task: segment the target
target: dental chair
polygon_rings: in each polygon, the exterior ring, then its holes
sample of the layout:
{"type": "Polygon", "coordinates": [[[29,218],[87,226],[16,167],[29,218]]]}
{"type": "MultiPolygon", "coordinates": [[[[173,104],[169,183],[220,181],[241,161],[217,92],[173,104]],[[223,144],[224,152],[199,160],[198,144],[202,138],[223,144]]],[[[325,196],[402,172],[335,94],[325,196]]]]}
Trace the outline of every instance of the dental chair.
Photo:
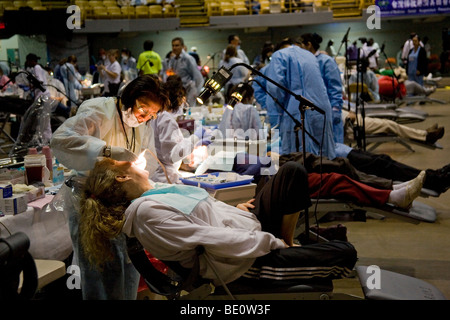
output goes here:
{"type": "MultiPolygon", "coordinates": [[[[255,283],[242,278],[231,283],[216,287],[209,280],[199,277],[199,259],[201,255],[209,264],[208,258],[201,246],[197,247],[196,260],[192,269],[185,269],[176,262],[164,262],[170,270],[165,274],[155,268],[149,259],[142,246],[136,238],[127,238],[129,257],[149,288],[152,292],[163,297],[168,300],[295,300],[360,300],[364,299],[375,300],[446,300],[445,296],[435,287],[419,279],[384,270],[374,266],[356,266],[355,270],[361,285],[364,297],[349,294],[333,292],[333,281],[325,279],[321,280],[307,281],[301,284],[273,286],[256,285],[255,283]]],[[[215,274],[220,280],[220,275],[215,274]]]]}

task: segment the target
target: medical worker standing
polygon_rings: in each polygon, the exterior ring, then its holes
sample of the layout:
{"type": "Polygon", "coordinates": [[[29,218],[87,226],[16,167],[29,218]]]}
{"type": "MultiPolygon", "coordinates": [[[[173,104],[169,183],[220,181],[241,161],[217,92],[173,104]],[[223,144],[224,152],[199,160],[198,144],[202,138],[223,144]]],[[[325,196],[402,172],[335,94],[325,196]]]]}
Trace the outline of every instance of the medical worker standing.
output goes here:
{"type": "MultiPolygon", "coordinates": [[[[148,75],[137,78],[126,85],[119,97],[104,97],[94,98],[86,101],[80,106],[76,115],[68,119],[54,132],[51,142],[51,148],[57,160],[67,168],[75,170],[77,174],[62,185],[60,192],[64,200],[65,210],[68,215],[69,225],[74,251],[74,263],[79,266],[81,273],[81,287],[83,299],[108,300],[119,300],[136,299],[139,279],[139,275],[128,258],[125,238],[122,234],[111,240],[114,248],[114,261],[105,265],[103,270],[98,270],[88,263],[79,242],[78,215],[79,195],[83,186],[83,178],[94,167],[97,157],[101,156],[123,161],[135,161],[138,154],[147,149],[155,154],[153,130],[147,121],[156,117],[158,112],[166,108],[168,104],[168,97],[159,80],[155,76],[148,75]]],[[[157,162],[150,152],[144,152],[147,163],[146,169],[151,174],[156,170],[157,162]]]]}
{"type": "MultiPolygon", "coordinates": [[[[318,155],[322,155],[331,159],[335,159],[335,147],[333,138],[332,123],[332,112],[325,85],[320,71],[319,64],[315,56],[310,52],[300,47],[301,41],[293,41],[292,45],[274,52],[265,74],[277,83],[285,87],[296,94],[300,95],[309,100],[325,113],[324,115],[315,110],[308,109],[305,111],[304,128],[308,133],[305,133],[305,146],[301,146],[302,138],[302,130],[294,131],[295,123],[285,111],[281,117],[280,127],[281,147],[281,154],[286,154],[298,151],[296,147],[296,134],[300,143],[300,149],[304,149],[308,152],[318,155]],[[315,138],[318,143],[311,139],[310,135],[315,138]]],[[[295,97],[268,81],[267,86],[268,92],[277,99],[294,118],[301,122],[300,102],[295,97]]],[[[266,105],[273,104],[273,99],[267,94],[266,101],[266,105]]]]}
{"type": "Polygon", "coordinates": [[[336,62],[333,58],[328,55],[321,53],[319,49],[320,44],[323,40],[321,36],[315,33],[308,33],[301,36],[302,40],[301,47],[309,51],[315,55],[319,63],[320,70],[327,90],[327,94],[332,108],[334,141],[337,143],[344,143],[344,125],[342,119],[343,94],[343,89],[340,71],[336,62]]]}
{"type": "Polygon", "coordinates": [[[253,103],[254,97],[253,95],[254,91],[251,85],[247,83],[241,83],[234,86],[230,90],[230,94],[239,90],[244,91],[242,101],[237,103],[232,110],[230,108],[226,107],[218,127],[225,138],[236,138],[244,141],[247,137],[250,140],[256,140],[266,138],[262,130],[263,126],[258,112],[253,103]]]}
{"type": "Polygon", "coordinates": [[[186,90],[186,100],[190,107],[195,106],[196,99],[204,83],[204,79],[200,71],[194,58],[183,49],[184,45],[184,41],[181,37],[172,38],[172,51],[170,57],[165,60],[163,74],[164,81],[169,76],[175,74],[179,75],[182,79],[183,85],[186,90]]]}
{"type": "Polygon", "coordinates": [[[185,92],[181,79],[178,75],[173,75],[168,77],[164,85],[169,95],[170,105],[166,110],[160,113],[156,119],[151,119],[150,124],[154,130],[155,138],[155,146],[158,158],[162,165],[158,167],[154,174],[150,176],[152,181],[177,184],[182,183],[180,179],[181,175],[179,170],[182,160],[190,155],[193,152],[194,144],[199,140],[188,134],[187,130],[183,132],[176,121],[177,117],[183,114],[183,105],[185,101],[185,92]]]}

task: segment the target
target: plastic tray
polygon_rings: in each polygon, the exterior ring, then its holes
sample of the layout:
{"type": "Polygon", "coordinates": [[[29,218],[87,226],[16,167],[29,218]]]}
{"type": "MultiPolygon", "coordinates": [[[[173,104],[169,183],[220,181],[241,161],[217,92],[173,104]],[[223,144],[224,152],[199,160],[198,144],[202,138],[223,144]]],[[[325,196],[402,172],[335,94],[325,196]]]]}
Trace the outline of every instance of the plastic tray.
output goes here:
{"type": "Polygon", "coordinates": [[[185,178],[180,178],[180,179],[183,183],[188,185],[199,186],[203,188],[212,189],[219,189],[249,184],[253,181],[253,177],[249,176],[239,176],[237,173],[238,179],[239,180],[233,181],[213,184],[202,181],[195,180],[199,177],[206,177],[209,175],[219,176],[220,172],[213,172],[211,173],[185,178]]]}

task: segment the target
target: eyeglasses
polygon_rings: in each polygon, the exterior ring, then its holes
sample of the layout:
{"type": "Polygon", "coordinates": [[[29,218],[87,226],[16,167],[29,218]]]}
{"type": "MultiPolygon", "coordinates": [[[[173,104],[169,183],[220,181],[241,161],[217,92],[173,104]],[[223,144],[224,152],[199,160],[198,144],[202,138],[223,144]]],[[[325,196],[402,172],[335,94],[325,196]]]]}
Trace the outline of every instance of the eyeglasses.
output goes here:
{"type": "Polygon", "coordinates": [[[136,103],[137,111],[143,119],[148,117],[152,118],[156,118],[156,116],[161,110],[158,109],[156,112],[152,112],[153,110],[151,107],[140,104],[136,99],[136,103]]]}

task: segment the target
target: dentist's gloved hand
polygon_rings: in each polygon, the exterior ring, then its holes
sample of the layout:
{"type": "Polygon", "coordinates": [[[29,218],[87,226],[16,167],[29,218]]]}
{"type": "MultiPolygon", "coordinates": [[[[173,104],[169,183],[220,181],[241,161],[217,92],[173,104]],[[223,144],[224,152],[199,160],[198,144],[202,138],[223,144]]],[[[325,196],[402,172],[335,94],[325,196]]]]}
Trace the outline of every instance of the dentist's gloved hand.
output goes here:
{"type": "Polygon", "coordinates": [[[195,140],[194,146],[197,147],[203,145],[207,146],[212,142],[211,139],[212,134],[211,130],[206,130],[203,126],[199,126],[195,131],[193,135],[191,136],[196,139],[195,140]]]}
{"type": "Polygon", "coordinates": [[[134,153],[123,147],[111,146],[111,158],[118,161],[127,161],[132,162],[136,161],[138,157],[134,153]]]}
{"type": "Polygon", "coordinates": [[[203,135],[206,133],[206,129],[202,126],[198,126],[194,132],[194,135],[200,140],[204,139],[203,138],[203,135]]]}

